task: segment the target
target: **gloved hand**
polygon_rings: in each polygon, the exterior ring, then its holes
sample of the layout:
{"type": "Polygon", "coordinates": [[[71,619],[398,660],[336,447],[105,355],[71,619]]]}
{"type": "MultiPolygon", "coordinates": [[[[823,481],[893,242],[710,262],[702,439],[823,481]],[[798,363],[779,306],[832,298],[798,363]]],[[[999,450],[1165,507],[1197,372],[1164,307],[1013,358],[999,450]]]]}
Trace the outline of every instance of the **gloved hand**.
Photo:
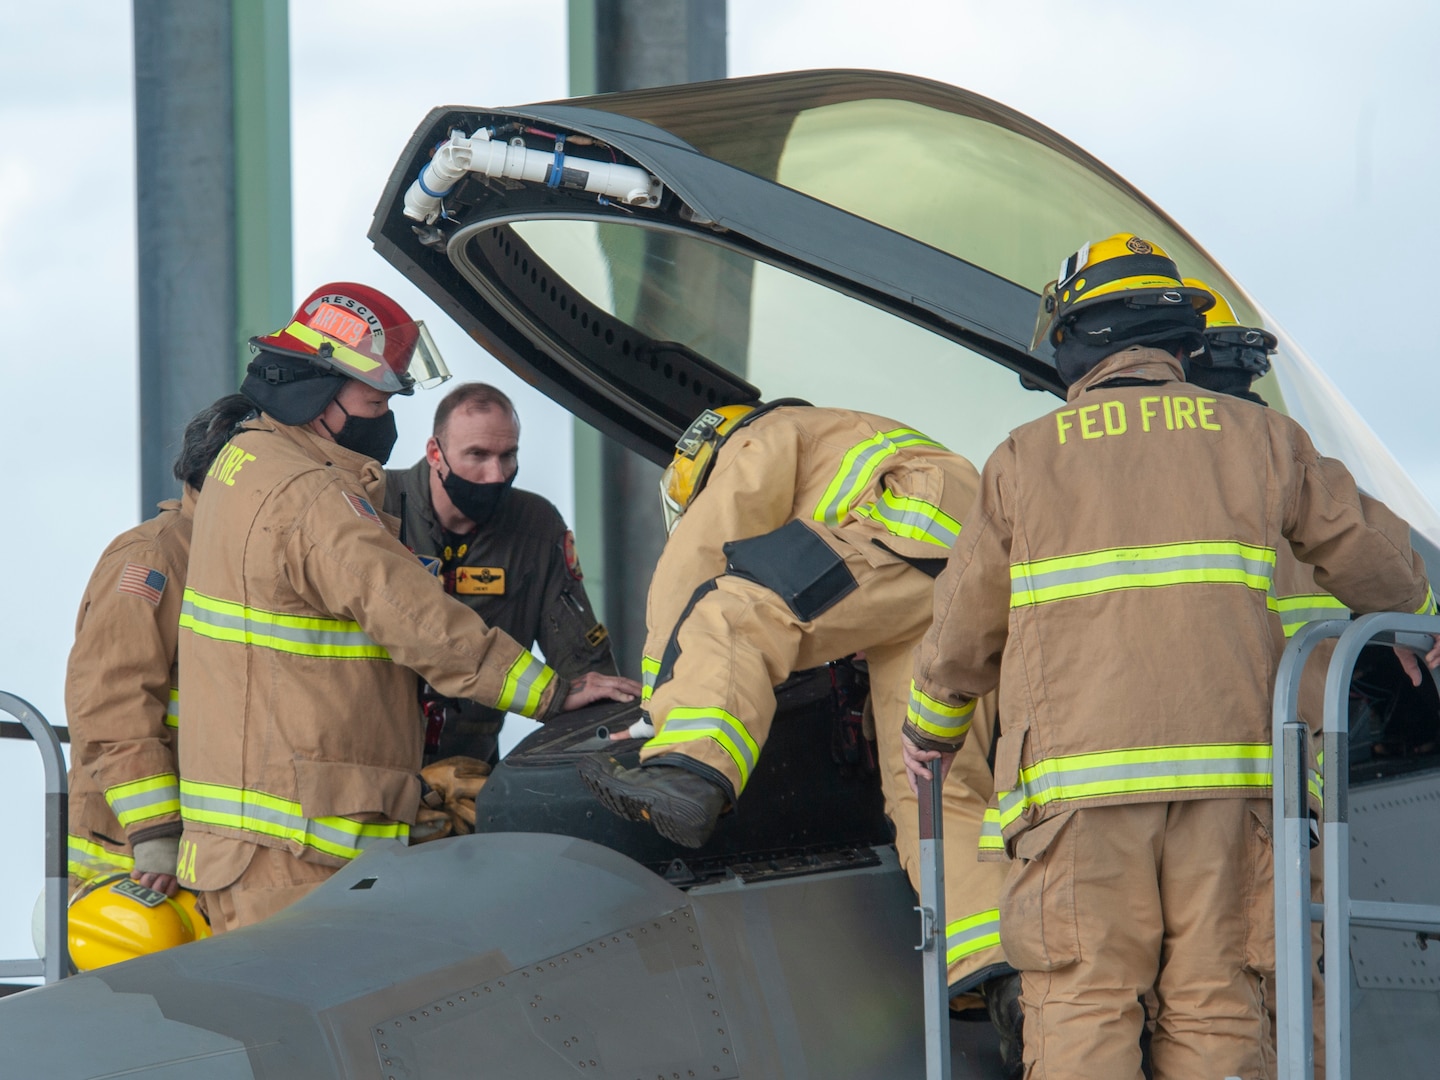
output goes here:
{"type": "Polygon", "coordinates": [[[443,809],[433,809],[422,804],[419,809],[416,822],[410,829],[409,842],[413,845],[448,836],[452,831],[451,817],[443,809]]]}
{"type": "Polygon", "coordinates": [[[133,844],[134,865],[130,877],[145,886],[173,897],[178,890],[177,873],[179,835],[152,838],[133,844]]]}
{"type": "Polygon", "coordinates": [[[462,756],[455,756],[438,761],[422,770],[421,775],[425,782],[443,797],[443,810],[449,817],[454,833],[458,835],[474,832],[475,812],[474,801],[490,773],[490,764],[478,759],[462,756]]]}

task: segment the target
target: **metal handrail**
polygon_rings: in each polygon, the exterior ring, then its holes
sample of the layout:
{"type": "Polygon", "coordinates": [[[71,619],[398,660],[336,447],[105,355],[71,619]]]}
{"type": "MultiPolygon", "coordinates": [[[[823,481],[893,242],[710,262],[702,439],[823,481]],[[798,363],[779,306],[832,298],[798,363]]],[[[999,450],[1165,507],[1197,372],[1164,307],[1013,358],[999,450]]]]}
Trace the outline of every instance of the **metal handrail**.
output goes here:
{"type": "Polygon", "coordinates": [[[927,1080],[950,1080],[951,1061],[943,838],[943,782],[939,760],[929,762],[931,780],[918,780],[920,871],[919,905],[915,908],[922,918],[922,939],[916,950],[921,952],[924,987],[926,1074],[927,1080]]]}
{"type": "Polygon", "coordinates": [[[45,834],[44,953],[41,959],[0,960],[0,977],[43,975],[46,984],[63,979],[68,972],[67,917],[68,780],[60,739],[56,731],[32,705],[17,696],[0,691],[0,709],[17,719],[39,750],[45,773],[45,834]]]}
{"type": "Polygon", "coordinates": [[[1374,643],[1395,644],[1397,635],[1418,634],[1440,635],[1440,617],[1376,612],[1353,621],[1331,620],[1306,624],[1290,640],[1279,665],[1273,709],[1273,791],[1275,822],[1275,890],[1278,1064],[1280,1080],[1314,1080],[1311,977],[1310,924],[1315,914],[1309,896],[1309,841],[1307,783],[1309,730],[1298,714],[1299,687],[1306,662],[1321,641],[1339,638],[1327,672],[1322,733],[1323,763],[1324,898],[1320,910],[1324,925],[1324,940],[1332,946],[1325,967],[1325,1064],[1329,1080],[1350,1080],[1350,1004],[1351,968],[1348,944],[1351,925],[1415,932],[1440,932],[1440,906],[1350,900],[1348,794],[1349,688],[1355,665],[1365,646],[1374,643]]]}

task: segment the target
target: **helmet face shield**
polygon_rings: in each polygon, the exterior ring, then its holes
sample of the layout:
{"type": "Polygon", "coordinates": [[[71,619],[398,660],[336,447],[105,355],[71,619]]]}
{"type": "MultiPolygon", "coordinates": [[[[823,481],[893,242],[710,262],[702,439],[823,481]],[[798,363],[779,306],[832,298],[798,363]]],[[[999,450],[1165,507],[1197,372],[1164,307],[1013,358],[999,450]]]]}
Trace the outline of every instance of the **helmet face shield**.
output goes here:
{"type": "Polygon", "coordinates": [[[1050,281],[1042,290],[1034,328],[1029,348],[1033,353],[1048,338],[1057,318],[1057,290],[1058,281],[1050,281]]]}
{"type": "Polygon", "coordinates": [[[417,320],[414,324],[416,335],[416,344],[407,373],[414,383],[422,389],[432,389],[451,378],[451,374],[438,348],[423,321],[417,320]]]}

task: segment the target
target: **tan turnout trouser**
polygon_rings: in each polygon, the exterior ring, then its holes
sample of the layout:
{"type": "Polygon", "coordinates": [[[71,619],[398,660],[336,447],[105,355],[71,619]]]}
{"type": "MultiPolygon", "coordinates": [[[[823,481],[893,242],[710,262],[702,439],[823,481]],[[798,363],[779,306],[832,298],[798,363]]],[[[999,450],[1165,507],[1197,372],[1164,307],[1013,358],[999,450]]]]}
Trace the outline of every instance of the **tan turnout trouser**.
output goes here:
{"type": "Polygon", "coordinates": [[[200,893],[199,904],[215,935],[250,925],[269,917],[299,900],[336,873],[338,868],[302,861],[283,850],[256,844],[254,855],[241,875],[229,887],[200,893]]]}
{"type": "Polygon", "coordinates": [[[1260,974],[1274,969],[1272,860],[1269,799],[1218,798],[1082,808],[1043,821],[1019,836],[1000,906],[1007,957],[1022,974],[1026,1080],[1141,1080],[1140,1033],[1145,1020],[1142,1000],[1152,988],[1158,1004],[1152,1047],[1155,1080],[1269,1080],[1274,1064],[1260,974]]]}
{"type": "MultiPolygon", "coordinates": [[[[869,533],[850,543],[843,530],[812,526],[845,561],[857,587],[811,621],[801,622],[776,592],[746,579],[726,574],[694,605],[675,633],[679,651],[671,677],[657,684],[646,707],[658,734],[641,752],[642,763],[677,754],[702,762],[728,779],[738,795],[744,790],[768,736],[776,707],[773,688],[794,672],[863,651],[866,657],[886,811],[896,828],[899,857],[918,892],[918,808],[905,779],[900,742],[908,697],[913,651],[931,622],[934,582],[925,573],[872,547],[869,533]],[[685,741],[669,742],[664,732],[673,719],[686,728],[685,741]]],[[[981,822],[993,785],[987,758],[994,725],[993,696],[990,709],[977,709],[979,730],[958,757],[945,790],[947,928],[951,986],[970,983],[1005,960],[1000,948],[997,901],[1005,865],[976,861],[981,822]]]]}

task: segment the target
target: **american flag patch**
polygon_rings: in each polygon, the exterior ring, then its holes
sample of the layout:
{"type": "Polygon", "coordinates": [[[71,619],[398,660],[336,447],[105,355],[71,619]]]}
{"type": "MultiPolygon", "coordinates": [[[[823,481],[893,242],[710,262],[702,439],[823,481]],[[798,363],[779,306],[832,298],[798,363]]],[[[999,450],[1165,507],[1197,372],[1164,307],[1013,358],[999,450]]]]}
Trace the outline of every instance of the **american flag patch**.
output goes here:
{"type": "Polygon", "coordinates": [[[117,592],[132,594],[138,596],[154,605],[158,605],[167,583],[167,576],[159,571],[141,564],[127,563],[121,574],[117,592]]]}
{"type": "Polygon", "coordinates": [[[343,492],[346,500],[357,515],[373,521],[383,528],[384,524],[370,502],[364,498],[347,492],[343,492]]]}

